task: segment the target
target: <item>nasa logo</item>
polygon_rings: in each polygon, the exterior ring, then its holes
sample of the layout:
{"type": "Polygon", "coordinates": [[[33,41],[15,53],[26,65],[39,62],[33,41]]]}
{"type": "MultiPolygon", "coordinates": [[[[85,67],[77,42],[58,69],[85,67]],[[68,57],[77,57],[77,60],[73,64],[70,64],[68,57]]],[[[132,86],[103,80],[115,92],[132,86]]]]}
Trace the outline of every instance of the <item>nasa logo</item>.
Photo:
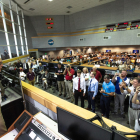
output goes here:
{"type": "Polygon", "coordinates": [[[48,39],[48,44],[51,45],[55,44],[54,43],[54,42],[51,38],[49,41],[48,39]]]}

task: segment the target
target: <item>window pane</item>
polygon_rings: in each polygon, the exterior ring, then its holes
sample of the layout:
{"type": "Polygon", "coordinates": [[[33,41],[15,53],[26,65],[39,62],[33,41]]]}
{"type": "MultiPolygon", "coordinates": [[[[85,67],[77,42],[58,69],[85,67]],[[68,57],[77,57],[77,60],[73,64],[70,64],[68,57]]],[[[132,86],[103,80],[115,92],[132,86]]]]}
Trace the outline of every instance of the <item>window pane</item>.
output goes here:
{"type": "Polygon", "coordinates": [[[8,21],[10,20],[4,20],[6,21],[7,31],[8,32],[9,32],[13,33],[12,22],[8,21]]]}
{"type": "Polygon", "coordinates": [[[1,9],[1,2],[0,5],[0,16],[2,16],[1,9]]]}
{"type": "Polygon", "coordinates": [[[0,31],[0,46],[7,45],[6,41],[5,32],[0,31]]]}
{"type": "Polygon", "coordinates": [[[22,55],[22,46],[18,46],[19,57],[20,56],[22,55]]]}
{"type": "Polygon", "coordinates": [[[21,28],[22,36],[24,37],[25,36],[24,33],[24,28],[21,28]]]}
{"type": "Polygon", "coordinates": [[[20,37],[21,36],[17,35],[17,45],[20,46],[21,46],[21,42],[20,37]]]}
{"type": "Polygon", "coordinates": [[[27,55],[26,46],[22,46],[24,47],[24,55],[27,55]]]}
{"type": "Polygon", "coordinates": [[[19,34],[19,25],[15,24],[15,30],[16,34],[20,35],[19,34]]]}
{"type": "Polygon", "coordinates": [[[0,52],[1,58],[2,60],[9,59],[9,55],[7,46],[0,46],[0,52]]]}
{"type": "Polygon", "coordinates": [[[10,46],[15,46],[14,34],[8,34],[10,46]]]}
{"type": "Polygon", "coordinates": [[[3,20],[0,16],[0,30],[4,30],[3,21],[3,20]]]}
{"type": "Polygon", "coordinates": [[[10,46],[12,58],[15,57],[17,57],[16,48],[15,46],[10,46]]]}
{"type": "Polygon", "coordinates": [[[25,42],[25,38],[21,38],[23,39],[23,46],[26,46],[25,42]]]}
{"type": "Polygon", "coordinates": [[[13,14],[14,22],[18,24],[18,21],[16,12],[13,11],[13,14]]]}
{"type": "Polygon", "coordinates": [[[10,13],[10,9],[7,7],[3,5],[4,9],[4,12],[5,18],[11,21],[10,13]]]}

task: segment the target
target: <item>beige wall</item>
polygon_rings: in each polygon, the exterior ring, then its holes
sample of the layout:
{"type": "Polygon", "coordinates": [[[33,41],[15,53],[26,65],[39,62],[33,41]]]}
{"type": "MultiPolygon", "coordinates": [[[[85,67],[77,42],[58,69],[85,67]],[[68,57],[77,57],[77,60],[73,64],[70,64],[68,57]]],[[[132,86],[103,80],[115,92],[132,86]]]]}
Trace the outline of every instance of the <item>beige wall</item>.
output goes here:
{"type": "MultiPolygon", "coordinates": [[[[125,52],[132,53],[133,50],[139,50],[140,52],[140,46],[103,46],[105,47],[101,46],[103,47],[97,46],[99,47],[94,47],[84,48],[80,47],[83,49],[83,53],[93,53],[95,51],[106,52],[106,50],[111,50],[112,52],[116,52],[120,53],[121,52],[125,52]]],[[[58,56],[63,57],[64,53],[64,50],[67,52],[69,52],[68,49],[72,50],[72,54],[76,54],[78,49],[78,52],[81,52],[81,49],[79,48],[68,48],[66,49],[55,51],[43,52],[39,52],[39,55],[44,55],[46,53],[52,57],[52,58],[56,58],[58,56]]]]}

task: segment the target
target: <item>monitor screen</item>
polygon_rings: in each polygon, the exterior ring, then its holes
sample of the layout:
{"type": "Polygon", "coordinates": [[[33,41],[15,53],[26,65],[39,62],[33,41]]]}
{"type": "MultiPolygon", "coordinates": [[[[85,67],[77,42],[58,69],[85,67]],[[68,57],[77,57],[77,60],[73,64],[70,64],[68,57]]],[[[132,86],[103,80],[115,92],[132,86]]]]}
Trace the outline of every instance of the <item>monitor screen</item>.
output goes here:
{"type": "Polygon", "coordinates": [[[71,113],[64,110],[60,108],[57,108],[57,112],[58,126],[58,132],[70,139],[73,140],[103,140],[103,139],[107,140],[111,140],[112,134],[112,132],[104,129],[101,127],[82,118],[71,113]]]}
{"type": "Polygon", "coordinates": [[[118,132],[115,131],[114,134],[114,140],[130,140],[130,139],[122,135],[118,132]]]}
{"type": "Polygon", "coordinates": [[[106,50],[106,52],[111,52],[111,50],[106,50]]]}
{"type": "Polygon", "coordinates": [[[133,50],[133,53],[139,53],[139,50],[133,50]]]}

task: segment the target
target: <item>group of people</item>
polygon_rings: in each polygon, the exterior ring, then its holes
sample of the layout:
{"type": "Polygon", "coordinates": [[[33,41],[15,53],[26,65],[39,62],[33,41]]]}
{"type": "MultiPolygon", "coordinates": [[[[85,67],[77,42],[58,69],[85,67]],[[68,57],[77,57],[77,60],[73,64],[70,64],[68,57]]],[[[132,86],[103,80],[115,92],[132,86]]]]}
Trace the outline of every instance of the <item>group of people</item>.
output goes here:
{"type": "MultiPolygon", "coordinates": [[[[125,118],[124,107],[125,96],[128,95],[130,96],[129,107],[128,115],[130,127],[133,128],[135,122],[135,130],[139,131],[138,123],[137,125],[136,121],[138,118],[137,113],[140,113],[140,108],[139,104],[140,97],[140,93],[139,89],[140,85],[140,75],[132,80],[130,82],[130,80],[127,76],[127,70],[123,68],[121,72],[122,73],[115,73],[115,74],[112,79],[109,75],[105,75],[103,78],[101,73],[97,69],[94,65],[90,73],[86,67],[84,67],[82,71],[78,69],[76,73],[69,63],[67,66],[66,64],[65,69],[59,61],[55,70],[55,74],[57,75],[57,82],[59,93],[60,94],[57,95],[66,97],[67,100],[71,98],[71,102],[75,102],[75,105],[78,105],[78,99],[80,96],[81,103],[81,107],[93,111],[94,113],[96,108],[95,105],[96,96],[99,94],[101,95],[100,100],[100,104],[102,116],[109,118],[111,97],[114,97],[114,110],[113,114],[118,114],[119,108],[122,117],[125,118]],[[100,82],[102,78],[105,81],[102,83],[102,87],[99,91],[98,86],[100,82]],[[85,107],[84,102],[84,100],[88,100],[88,105],[89,106],[85,107]],[[77,77],[74,76],[77,75],[77,77]]],[[[23,60],[23,62],[20,61],[20,60],[16,63],[16,67],[20,69],[20,75],[22,80],[25,80],[25,78],[30,82],[28,83],[33,85],[39,83],[39,78],[40,80],[41,78],[42,88],[46,89],[48,87],[48,83],[50,78],[50,74],[48,70],[45,70],[40,62],[40,59],[35,60],[32,58],[28,58],[27,60],[23,60]]],[[[11,66],[10,64],[9,69],[11,66]]]]}

